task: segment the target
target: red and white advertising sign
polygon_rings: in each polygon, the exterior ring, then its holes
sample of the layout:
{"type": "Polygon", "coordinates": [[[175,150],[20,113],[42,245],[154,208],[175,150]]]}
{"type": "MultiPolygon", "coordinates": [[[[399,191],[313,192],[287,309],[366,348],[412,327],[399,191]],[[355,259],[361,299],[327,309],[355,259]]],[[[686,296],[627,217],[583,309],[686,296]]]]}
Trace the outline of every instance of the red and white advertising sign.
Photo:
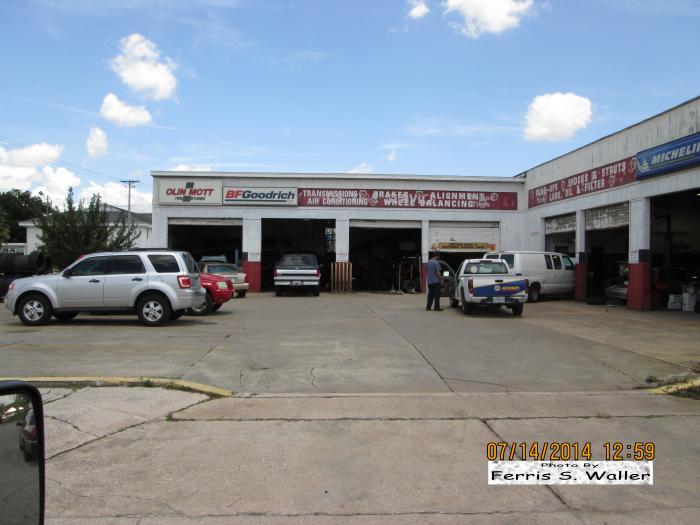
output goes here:
{"type": "Polygon", "coordinates": [[[158,200],[159,204],[174,205],[172,204],[181,205],[221,204],[222,198],[222,181],[218,180],[211,180],[195,178],[189,179],[181,178],[183,179],[161,179],[159,182],[159,191],[158,200]]]}
{"type": "Polygon", "coordinates": [[[579,196],[628,184],[635,181],[636,167],[636,159],[632,157],[581,173],[529,190],[528,195],[528,207],[531,208],[579,196]]]}
{"type": "Polygon", "coordinates": [[[390,208],[416,208],[470,210],[517,210],[517,192],[436,191],[430,190],[357,189],[356,189],[299,188],[298,207],[337,207],[390,208]]]}

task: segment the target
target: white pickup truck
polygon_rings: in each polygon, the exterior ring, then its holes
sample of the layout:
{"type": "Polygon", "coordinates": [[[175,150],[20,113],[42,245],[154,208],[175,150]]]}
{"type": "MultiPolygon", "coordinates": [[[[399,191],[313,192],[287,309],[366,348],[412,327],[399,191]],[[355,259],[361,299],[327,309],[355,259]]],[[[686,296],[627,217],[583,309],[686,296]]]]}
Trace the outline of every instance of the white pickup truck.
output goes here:
{"type": "Polygon", "coordinates": [[[455,283],[450,303],[453,308],[461,306],[462,312],[466,315],[470,314],[474,305],[491,306],[496,307],[505,306],[511,309],[515,317],[523,314],[523,304],[527,301],[529,284],[527,279],[512,274],[506,263],[500,260],[469,259],[462,262],[455,274],[455,283]]]}

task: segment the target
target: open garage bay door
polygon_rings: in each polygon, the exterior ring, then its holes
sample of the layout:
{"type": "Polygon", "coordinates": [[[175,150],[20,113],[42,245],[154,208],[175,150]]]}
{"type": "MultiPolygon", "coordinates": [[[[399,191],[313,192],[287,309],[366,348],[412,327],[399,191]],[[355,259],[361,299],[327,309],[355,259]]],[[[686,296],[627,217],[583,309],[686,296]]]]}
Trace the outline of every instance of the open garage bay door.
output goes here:
{"type": "Polygon", "coordinates": [[[168,248],[189,251],[197,261],[206,256],[225,256],[228,261],[239,264],[241,255],[242,233],[241,219],[193,218],[170,218],[168,226],[168,248]]]}
{"type": "Polygon", "coordinates": [[[327,288],[331,264],[335,261],[335,221],[331,219],[282,219],[262,218],[261,282],[263,290],[271,290],[274,286],[274,267],[283,254],[294,252],[312,252],[316,254],[321,270],[321,288],[327,288]]]}
{"type": "Polygon", "coordinates": [[[554,217],[545,218],[545,251],[564,253],[572,257],[576,256],[575,240],[576,228],[576,213],[554,217]]]}
{"type": "Polygon", "coordinates": [[[588,302],[603,302],[605,293],[605,285],[609,280],[619,276],[627,268],[629,240],[629,204],[625,202],[609,206],[586,210],[587,281],[586,286],[586,294],[588,302]]]}
{"type": "Polygon", "coordinates": [[[353,270],[353,289],[361,290],[385,291],[402,289],[404,291],[419,290],[421,279],[421,221],[412,221],[350,220],[350,244],[349,257],[353,270]]]}
{"type": "Polygon", "coordinates": [[[486,252],[500,249],[500,228],[498,222],[444,222],[430,221],[429,232],[430,253],[439,252],[442,260],[446,261],[455,270],[464,259],[481,257],[486,252]]]}
{"type": "MultiPolygon", "coordinates": [[[[668,306],[669,294],[683,294],[684,286],[700,280],[700,224],[698,210],[700,206],[700,187],[694,190],[659,196],[652,199],[652,212],[651,265],[653,270],[652,281],[652,308],[663,308],[668,306]]],[[[689,297],[684,297],[684,308],[690,310],[689,297]]]]}

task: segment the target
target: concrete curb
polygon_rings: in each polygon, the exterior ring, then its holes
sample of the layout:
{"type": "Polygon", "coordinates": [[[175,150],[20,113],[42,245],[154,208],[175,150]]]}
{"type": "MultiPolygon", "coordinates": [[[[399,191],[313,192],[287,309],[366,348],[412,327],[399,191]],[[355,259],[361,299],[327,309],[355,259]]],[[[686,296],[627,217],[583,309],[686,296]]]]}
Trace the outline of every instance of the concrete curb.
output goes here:
{"type": "Polygon", "coordinates": [[[689,380],[684,382],[667,385],[648,390],[651,394],[668,394],[691,387],[696,386],[700,386],[700,377],[695,379],[689,380]]]}
{"type": "Polygon", "coordinates": [[[220,397],[231,397],[235,394],[227,389],[179,379],[151,377],[86,376],[45,376],[41,377],[0,377],[0,381],[17,380],[28,382],[40,387],[83,386],[151,386],[180,389],[220,397]]]}

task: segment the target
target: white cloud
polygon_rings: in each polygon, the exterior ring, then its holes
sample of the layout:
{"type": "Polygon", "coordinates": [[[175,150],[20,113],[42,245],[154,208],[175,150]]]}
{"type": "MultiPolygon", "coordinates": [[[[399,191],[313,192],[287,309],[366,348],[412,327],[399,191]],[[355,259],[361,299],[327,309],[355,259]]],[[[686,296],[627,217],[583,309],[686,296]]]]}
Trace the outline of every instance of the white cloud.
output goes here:
{"type": "MultiPolygon", "coordinates": [[[[122,184],[113,182],[108,182],[104,184],[98,184],[90,180],[90,185],[82,189],[80,194],[80,198],[89,199],[94,194],[99,194],[103,202],[116,206],[126,208],[128,203],[128,190],[126,186],[122,184]]],[[[138,189],[132,187],[131,194],[131,199],[132,211],[139,211],[150,210],[152,205],[152,193],[139,191],[138,189]]]]}
{"type": "Polygon", "coordinates": [[[361,164],[347,171],[347,173],[353,173],[368,174],[373,172],[373,170],[372,166],[367,164],[366,162],[362,162],[361,164]]]}
{"type": "Polygon", "coordinates": [[[518,27],[521,18],[531,10],[534,4],[534,0],[445,0],[446,13],[457,12],[464,18],[464,23],[457,26],[462,33],[471,38],[477,38],[485,33],[497,34],[518,27]]]}
{"type": "Polygon", "coordinates": [[[397,157],[397,150],[395,149],[391,149],[393,150],[390,150],[387,156],[387,160],[390,162],[392,162],[396,161],[397,157]]]}
{"type": "Polygon", "coordinates": [[[170,171],[214,171],[214,166],[210,165],[192,165],[181,163],[167,169],[170,171]]]}
{"type": "Polygon", "coordinates": [[[92,127],[90,130],[86,143],[86,149],[88,154],[92,159],[103,155],[107,152],[108,146],[108,142],[106,133],[98,127],[92,127]]]}
{"type": "Polygon", "coordinates": [[[111,65],[112,69],[120,78],[122,82],[135,92],[142,93],[153,100],[161,100],[174,97],[177,84],[177,80],[173,73],[177,66],[172,60],[166,57],[161,61],[161,55],[156,45],[141,34],[135,33],[119,40],[121,53],[112,59],[111,65]]]}
{"type": "Polygon", "coordinates": [[[427,15],[430,11],[430,9],[425,1],[421,0],[408,0],[408,3],[412,6],[409,12],[408,16],[416,20],[422,18],[427,15]]]}
{"type": "Polygon", "coordinates": [[[0,165],[19,167],[36,167],[51,164],[60,158],[64,150],[64,146],[55,144],[50,144],[41,142],[23,148],[7,150],[0,147],[0,165]]]}
{"type": "Polygon", "coordinates": [[[525,139],[533,141],[556,141],[569,139],[580,129],[584,128],[590,123],[592,115],[592,105],[590,100],[572,93],[562,93],[557,92],[542,95],[535,97],[529,106],[526,116],[526,126],[524,132],[525,139]]]}
{"type": "Polygon", "coordinates": [[[35,195],[40,191],[53,200],[60,202],[65,198],[68,188],[80,184],[80,180],[76,177],[74,173],[63,167],[56,168],[49,166],[59,159],[65,148],[61,145],[55,145],[44,143],[38,143],[24,148],[6,150],[0,146],[0,191],[15,189],[24,191],[31,190],[35,195]]]}
{"type": "Polygon", "coordinates": [[[42,193],[43,197],[47,197],[55,204],[64,202],[69,188],[79,186],[81,181],[74,173],[63,167],[54,168],[50,166],[45,166],[41,172],[41,180],[40,185],[32,190],[32,195],[38,195],[42,193]]]}
{"type": "Polygon", "coordinates": [[[151,115],[147,109],[143,106],[132,106],[118,99],[113,93],[109,93],[104,97],[100,110],[102,117],[120,126],[132,127],[151,123],[152,119],[151,115]]]}

